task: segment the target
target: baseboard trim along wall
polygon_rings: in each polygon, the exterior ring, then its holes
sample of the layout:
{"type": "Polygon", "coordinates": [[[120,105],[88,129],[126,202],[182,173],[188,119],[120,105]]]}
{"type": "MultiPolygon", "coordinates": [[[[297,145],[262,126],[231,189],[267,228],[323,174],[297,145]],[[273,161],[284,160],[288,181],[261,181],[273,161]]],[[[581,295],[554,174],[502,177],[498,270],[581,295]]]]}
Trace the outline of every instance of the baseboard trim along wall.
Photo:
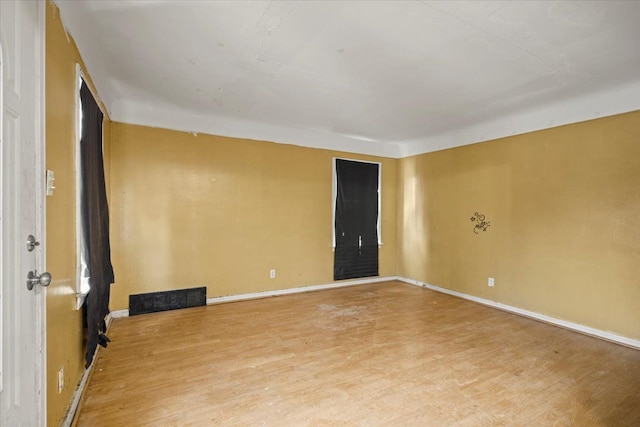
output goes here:
{"type": "MultiPolygon", "coordinates": [[[[83,394],[94,367],[96,363],[92,363],[84,372],[73,395],[72,400],[62,424],[62,427],[71,427],[77,412],[83,394]]],[[[113,318],[112,314],[108,314],[105,320],[107,332],[108,331],[113,318]]],[[[97,360],[98,351],[100,350],[100,346],[97,346],[94,354],[93,361],[97,360]]]]}
{"type": "Polygon", "coordinates": [[[590,327],[552,317],[516,307],[489,300],[440,287],[419,281],[398,276],[397,280],[413,285],[425,288],[471,301],[484,305],[530,318],[578,332],[637,349],[640,349],[640,341],[590,327]]]}
{"type": "Polygon", "coordinates": [[[309,292],[344,287],[367,284],[398,280],[397,276],[387,277],[369,278],[354,280],[344,281],[327,284],[315,285],[300,287],[278,290],[244,294],[210,298],[207,299],[207,305],[263,298],[309,292]]]}
{"type": "MultiPolygon", "coordinates": [[[[387,277],[367,278],[355,280],[343,281],[326,284],[314,285],[269,291],[232,295],[219,297],[207,298],[206,303],[209,305],[231,302],[264,298],[278,296],[316,291],[344,287],[383,282],[397,280],[401,280],[396,276],[389,276],[387,277]]],[[[129,309],[112,311],[109,315],[113,318],[129,317],[129,309]]]]}
{"type": "Polygon", "coordinates": [[[111,311],[109,315],[110,316],[114,319],[117,318],[129,317],[129,310],[127,309],[124,309],[122,310],[111,311]]]}

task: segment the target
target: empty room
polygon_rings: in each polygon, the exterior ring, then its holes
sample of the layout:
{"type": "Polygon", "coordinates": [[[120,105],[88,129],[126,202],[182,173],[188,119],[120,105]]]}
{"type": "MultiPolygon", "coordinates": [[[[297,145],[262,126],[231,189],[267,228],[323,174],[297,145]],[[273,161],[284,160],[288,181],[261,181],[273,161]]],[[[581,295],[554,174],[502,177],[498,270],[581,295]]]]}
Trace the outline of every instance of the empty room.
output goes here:
{"type": "Polygon", "coordinates": [[[525,426],[640,426],[640,13],[639,1],[74,1],[10,1],[0,1],[2,138],[0,425],[5,426],[525,426]]]}

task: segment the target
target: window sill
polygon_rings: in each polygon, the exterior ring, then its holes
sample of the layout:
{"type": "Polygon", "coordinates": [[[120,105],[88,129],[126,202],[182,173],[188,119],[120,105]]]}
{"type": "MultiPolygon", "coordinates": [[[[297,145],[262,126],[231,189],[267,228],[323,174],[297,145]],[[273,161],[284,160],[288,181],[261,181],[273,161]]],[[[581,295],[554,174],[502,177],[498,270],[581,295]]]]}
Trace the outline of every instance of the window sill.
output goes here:
{"type": "Polygon", "coordinates": [[[84,293],[76,293],[76,311],[80,310],[86,299],[86,297],[88,294],[88,292],[84,293]]]}

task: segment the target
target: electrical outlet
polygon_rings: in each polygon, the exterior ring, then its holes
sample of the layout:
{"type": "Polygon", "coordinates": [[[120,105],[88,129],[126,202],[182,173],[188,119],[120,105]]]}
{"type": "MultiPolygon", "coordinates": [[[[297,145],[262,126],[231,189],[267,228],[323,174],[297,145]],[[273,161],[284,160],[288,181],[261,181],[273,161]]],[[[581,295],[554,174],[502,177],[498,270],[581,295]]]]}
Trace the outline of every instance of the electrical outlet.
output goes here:
{"type": "Polygon", "coordinates": [[[488,279],[488,286],[490,287],[494,287],[494,278],[490,277],[488,279]]]}
{"type": "Polygon", "coordinates": [[[270,278],[273,279],[276,277],[276,271],[275,269],[271,269],[270,272],[270,278]]]}
{"type": "Polygon", "coordinates": [[[59,368],[58,375],[58,392],[59,394],[63,392],[62,391],[64,387],[64,368],[63,366],[59,368]]]}

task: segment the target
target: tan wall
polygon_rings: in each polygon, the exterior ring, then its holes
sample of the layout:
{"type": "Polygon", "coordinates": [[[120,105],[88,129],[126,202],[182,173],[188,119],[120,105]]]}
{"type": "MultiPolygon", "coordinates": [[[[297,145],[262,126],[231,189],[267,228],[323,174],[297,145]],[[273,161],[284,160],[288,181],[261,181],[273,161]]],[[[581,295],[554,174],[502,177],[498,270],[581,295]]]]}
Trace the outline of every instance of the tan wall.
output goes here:
{"type": "MultiPolygon", "coordinates": [[[[46,258],[47,268],[54,280],[47,290],[47,425],[56,426],[60,424],[65,415],[73,394],[84,370],[84,355],[81,311],[75,311],[76,267],[75,216],[75,136],[76,64],[82,61],[73,40],[66,36],[60,20],[57,8],[48,2],[46,15],[46,168],[55,171],[55,195],[46,198],[47,253],[46,258]],[[57,375],[60,367],[64,367],[65,377],[65,387],[60,395],[57,390],[57,375]]],[[[108,151],[108,119],[105,128],[105,151],[108,151]]]]}
{"type": "Polygon", "coordinates": [[[636,112],[403,159],[399,165],[398,255],[399,275],[640,340],[640,113],[636,112]],[[474,234],[470,218],[476,211],[484,215],[491,224],[487,231],[474,234]],[[495,288],[487,287],[487,277],[495,277],[495,288]]]}
{"type": "Polygon", "coordinates": [[[338,156],[382,162],[382,235],[384,244],[380,250],[380,276],[396,275],[396,161],[279,144],[180,132],[118,123],[112,125],[112,183],[111,192],[112,250],[116,279],[111,295],[111,310],[128,308],[128,295],[133,294],[206,285],[208,297],[272,290],[333,282],[333,263],[331,214],[332,156],[338,156]],[[277,270],[277,277],[269,280],[269,271],[272,267],[277,270]]]}

